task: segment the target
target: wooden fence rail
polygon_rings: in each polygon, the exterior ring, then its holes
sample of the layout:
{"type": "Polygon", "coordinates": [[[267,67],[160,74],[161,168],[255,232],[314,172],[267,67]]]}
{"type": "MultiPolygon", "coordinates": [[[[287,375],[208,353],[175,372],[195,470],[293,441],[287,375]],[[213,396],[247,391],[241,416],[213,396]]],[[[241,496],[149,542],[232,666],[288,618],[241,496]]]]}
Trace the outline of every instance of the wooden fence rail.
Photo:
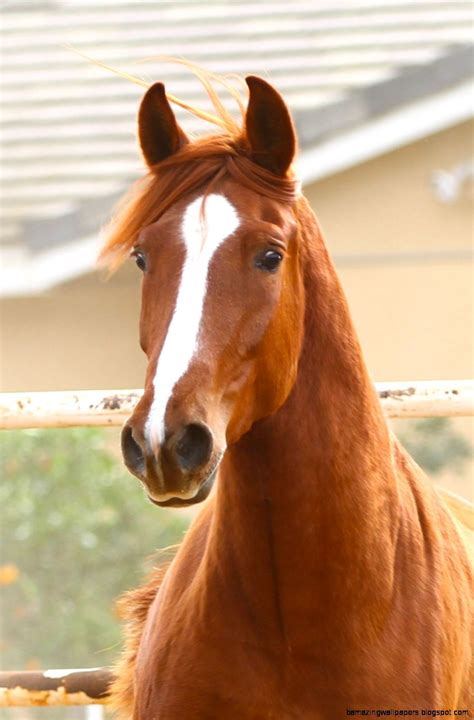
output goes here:
{"type": "Polygon", "coordinates": [[[38,671],[18,671],[0,672],[0,707],[76,705],[85,705],[106,704],[108,700],[108,689],[113,679],[113,673],[106,668],[91,668],[87,669],[70,669],[38,671]]]}
{"type": "MultiPolygon", "coordinates": [[[[0,393],[0,429],[79,427],[77,426],[120,426],[131,413],[142,394],[141,390],[99,390],[93,391],[40,392],[30,393],[0,393]]],[[[445,416],[474,416],[474,380],[454,380],[452,381],[424,381],[376,383],[376,388],[387,416],[394,418],[411,418],[445,416]]]]}

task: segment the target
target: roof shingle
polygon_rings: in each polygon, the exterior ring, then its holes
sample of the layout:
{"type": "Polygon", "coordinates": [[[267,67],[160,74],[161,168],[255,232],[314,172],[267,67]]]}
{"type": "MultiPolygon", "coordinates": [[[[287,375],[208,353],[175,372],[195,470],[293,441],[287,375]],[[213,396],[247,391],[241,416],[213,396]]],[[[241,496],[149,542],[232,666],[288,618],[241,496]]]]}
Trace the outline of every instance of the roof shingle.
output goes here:
{"type": "MultiPolygon", "coordinates": [[[[124,3],[103,1],[92,5],[72,2],[8,3],[2,8],[2,203],[0,213],[3,243],[34,251],[40,248],[77,239],[94,231],[104,220],[110,208],[132,178],[142,171],[134,135],[136,110],[143,89],[84,61],[66,47],[67,43],[95,59],[151,80],[164,79],[170,92],[206,108],[201,87],[185,68],[153,60],[141,65],[138,60],[159,55],[184,56],[218,73],[260,74],[275,84],[286,98],[295,115],[302,150],[349,127],[460,82],[472,73],[472,6],[470,2],[437,1],[343,0],[310,2],[124,3]]],[[[187,132],[201,129],[198,120],[177,112],[187,132]]]]}

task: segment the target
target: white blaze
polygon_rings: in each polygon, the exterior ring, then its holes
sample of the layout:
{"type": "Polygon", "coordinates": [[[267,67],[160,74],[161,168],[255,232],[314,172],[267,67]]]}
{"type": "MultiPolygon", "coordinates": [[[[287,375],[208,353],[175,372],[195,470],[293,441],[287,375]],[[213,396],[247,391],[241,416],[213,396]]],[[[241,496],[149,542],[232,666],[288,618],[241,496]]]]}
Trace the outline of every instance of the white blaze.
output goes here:
{"type": "Polygon", "coordinates": [[[188,206],[183,217],[181,232],[186,251],[175,308],[172,317],[157,365],[153,381],[154,395],[148,418],[145,427],[145,434],[152,447],[163,441],[165,430],[164,420],[167,406],[175,385],[185,373],[197,348],[200,327],[207,286],[208,269],[213,255],[225,239],[234,233],[240,222],[234,206],[222,195],[210,194],[205,198],[199,197],[188,206]]]}

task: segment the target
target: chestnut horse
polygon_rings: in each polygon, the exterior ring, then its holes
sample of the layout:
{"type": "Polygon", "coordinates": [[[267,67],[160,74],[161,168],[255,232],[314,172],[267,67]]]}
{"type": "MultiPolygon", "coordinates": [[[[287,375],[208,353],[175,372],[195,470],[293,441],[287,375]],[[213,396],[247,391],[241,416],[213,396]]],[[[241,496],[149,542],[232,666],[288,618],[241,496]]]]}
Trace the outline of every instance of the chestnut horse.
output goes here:
{"type": "Polygon", "coordinates": [[[112,693],[124,716],[138,720],[336,720],[352,709],[466,709],[470,703],[471,573],[467,547],[460,524],[389,430],[364,362],[341,287],[315,218],[291,171],[296,143],[292,119],[280,94],[263,79],[248,77],[249,98],[241,128],[231,119],[208,86],[221,132],[190,141],[178,125],[161,82],[148,88],[139,111],[139,141],[149,169],[119,213],[102,254],[115,264],[131,252],[143,274],[140,343],[149,360],[144,395],[123,430],[122,445],[126,466],[142,483],[152,503],[164,507],[188,506],[206,499],[218,473],[215,492],[191,526],[167,572],[156,572],[146,586],[129,594],[124,602],[128,619],[128,643],[112,693]]]}

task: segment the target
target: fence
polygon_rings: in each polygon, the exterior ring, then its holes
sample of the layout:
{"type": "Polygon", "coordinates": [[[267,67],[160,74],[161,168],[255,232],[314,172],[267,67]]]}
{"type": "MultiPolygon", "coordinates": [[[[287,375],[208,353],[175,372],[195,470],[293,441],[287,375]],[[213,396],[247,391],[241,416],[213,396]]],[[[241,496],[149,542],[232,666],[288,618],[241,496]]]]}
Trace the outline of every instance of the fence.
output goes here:
{"type": "MultiPolygon", "coordinates": [[[[141,390],[89,391],[33,393],[0,393],[0,429],[52,428],[86,426],[121,426],[126,418],[130,415],[141,396],[141,390]]],[[[38,672],[0,672],[0,707],[15,706],[93,705],[106,704],[108,700],[108,688],[113,677],[112,672],[105,668],[91,668],[83,670],[53,670],[38,672]]],[[[383,408],[387,416],[393,418],[474,416],[474,380],[430,381],[376,383],[376,388],[383,408]]]]}
{"type": "MultiPolygon", "coordinates": [[[[0,429],[41,428],[92,426],[121,426],[131,413],[142,394],[142,390],[110,390],[106,391],[85,391],[18,393],[0,393],[0,429]]],[[[443,416],[466,416],[474,414],[474,380],[456,380],[454,381],[428,381],[375,383],[383,407],[388,417],[397,418],[409,418],[443,416]]]]}
{"type": "Polygon", "coordinates": [[[79,705],[101,705],[107,703],[108,688],[113,678],[112,672],[104,668],[91,668],[87,669],[0,672],[0,707],[38,706],[79,705]]]}

